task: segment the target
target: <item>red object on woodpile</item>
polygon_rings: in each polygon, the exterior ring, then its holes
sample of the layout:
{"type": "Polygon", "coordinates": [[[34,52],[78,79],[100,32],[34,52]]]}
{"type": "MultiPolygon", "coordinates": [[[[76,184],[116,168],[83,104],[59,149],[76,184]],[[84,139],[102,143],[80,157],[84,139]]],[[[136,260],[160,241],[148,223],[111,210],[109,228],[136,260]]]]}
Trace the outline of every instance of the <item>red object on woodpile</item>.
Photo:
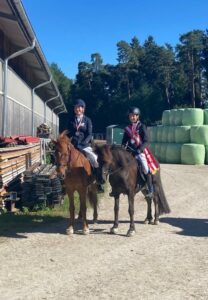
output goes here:
{"type": "Polygon", "coordinates": [[[39,137],[27,136],[19,136],[17,139],[18,141],[26,143],[26,144],[31,143],[36,143],[40,141],[40,138],[39,137]]]}
{"type": "Polygon", "coordinates": [[[39,137],[27,136],[16,136],[4,137],[0,136],[0,144],[5,145],[10,145],[8,144],[17,145],[24,145],[32,143],[37,143],[41,140],[40,139],[39,137]]]}

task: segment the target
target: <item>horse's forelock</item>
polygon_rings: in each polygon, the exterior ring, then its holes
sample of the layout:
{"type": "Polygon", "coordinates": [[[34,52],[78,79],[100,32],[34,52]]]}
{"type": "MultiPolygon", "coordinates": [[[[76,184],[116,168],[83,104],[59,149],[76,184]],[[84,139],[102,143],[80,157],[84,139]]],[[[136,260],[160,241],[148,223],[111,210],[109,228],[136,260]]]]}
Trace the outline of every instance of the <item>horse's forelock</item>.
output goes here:
{"type": "Polygon", "coordinates": [[[68,143],[70,140],[67,134],[68,134],[68,131],[66,130],[64,131],[60,134],[59,135],[57,139],[57,142],[61,143],[66,142],[68,143]]]}
{"type": "Polygon", "coordinates": [[[110,162],[111,162],[113,157],[112,156],[111,150],[111,146],[106,144],[106,145],[101,146],[98,153],[100,153],[101,157],[102,155],[103,160],[110,162]]]}

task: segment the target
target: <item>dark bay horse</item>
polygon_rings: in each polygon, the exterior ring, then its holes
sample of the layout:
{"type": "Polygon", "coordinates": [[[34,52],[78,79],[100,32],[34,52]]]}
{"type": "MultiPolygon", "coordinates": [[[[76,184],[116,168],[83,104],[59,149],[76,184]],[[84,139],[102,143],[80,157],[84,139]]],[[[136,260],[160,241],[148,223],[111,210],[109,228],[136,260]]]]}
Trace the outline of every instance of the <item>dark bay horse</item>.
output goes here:
{"type": "Polygon", "coordinates": [[[69,208],[70,212],[70,221],[69,226],[66,231],[68,235],[74,233],[75,216],[74,193],[76,190],[79,194],[80,206],[80,211],[83,221],[83,234],[88,234],[89,230],[86,215],[87,205],[86,207],[87,197],[94,209],[93,220],[96,221],[97,219],[97,191],[95,181],[91,171],[91,166],[87,158],[79,151],[73,146],[69,139],[67,135],[68,132],[66,130],[60,134],[55,144],[55,152],[57,169],[57,173],[63,177],[64,177],[65,188],[69,198],[70,204],[69,208]]]}
{"type": "MultiPolygon", "coordinates": [[[[103,146],[97,146],[95,151],[98,155],[99,171],[99,176],[101,181],[106,182],[108,174],[109,176],[109,181],[112,188],[112,193],[114,197],[115,201],[114,208],[114,224],[111,229],[111,233],[117,233],[118,231],[119,198],[121,193],[122,193],[128,196],[129,209],[130,221],[130,227],[127,233],[127,236],[131,236],[135,234],[134,215],[134,197],[137,192],[141,191],[145,196],[147,193],[146,183],[138,171],[137,162],[133,155],[120,146],[101,145],[103,146]],[[139,190],[136,189],[137,183],[139,180],[139,190]]],[[[162,186],[160,175],[160,170],[152,177],[153,181],[154,192],[153,195],[153,199],[148,198],[148,197],[145,198],[147,202],[147,216],[144,223],[152,223],[152,215],[151,206],[152,200],[154,201],[155,208],[154,223],[155,225],[159,223],[159,215],[171,212],[162,186]]]]}

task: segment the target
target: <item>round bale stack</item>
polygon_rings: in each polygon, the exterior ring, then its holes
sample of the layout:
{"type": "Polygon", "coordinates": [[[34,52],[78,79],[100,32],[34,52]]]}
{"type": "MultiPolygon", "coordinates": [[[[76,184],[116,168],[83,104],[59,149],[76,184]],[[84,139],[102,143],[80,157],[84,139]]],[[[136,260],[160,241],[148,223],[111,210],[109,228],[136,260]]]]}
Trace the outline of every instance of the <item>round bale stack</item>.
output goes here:
{"type": "Polygon", "coordinates": [[[162,163],[191,164],[193,165],[198,164],[208,164],[208,109],[203,110],[198,108],[185,108],[183,109],[175,109],[163,111],[162,118],[162,125],[158,126],[150,127],[148,129],[150,140],[150,148],[157,159],[162,163]]]}

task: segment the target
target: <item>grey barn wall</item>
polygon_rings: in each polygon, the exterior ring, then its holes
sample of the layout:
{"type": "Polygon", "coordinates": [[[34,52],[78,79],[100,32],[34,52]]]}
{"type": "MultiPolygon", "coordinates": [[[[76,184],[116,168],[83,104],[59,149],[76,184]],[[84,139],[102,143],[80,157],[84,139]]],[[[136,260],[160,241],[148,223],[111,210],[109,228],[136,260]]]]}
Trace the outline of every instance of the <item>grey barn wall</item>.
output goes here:
{"type": "MultiPolygon", "coordinates": [[[[32,135],[32,90],[13,70],[9,68],[8,71],[8,90],[7,94],[8,108],[8,112],[6,126],[6,136],[15,135],[32,135]]],[[[36,134],[37,127],[44,122],[44,103],[42,99],[35,94],[34,101],[34,131],[36,134]]],[[[55,138],[58,130],[59,119],[53,111],[47,106],[46,111],[46,122],[52,129],[55,138]],[[52,122],[52,113],[53,115],[53,125],[52,122]],[[58,123],[56,126],[56,120],[58,123]]],[[[0,58],[0,133],[2,128],[3,89],[3,62],[0,58]]]]}

